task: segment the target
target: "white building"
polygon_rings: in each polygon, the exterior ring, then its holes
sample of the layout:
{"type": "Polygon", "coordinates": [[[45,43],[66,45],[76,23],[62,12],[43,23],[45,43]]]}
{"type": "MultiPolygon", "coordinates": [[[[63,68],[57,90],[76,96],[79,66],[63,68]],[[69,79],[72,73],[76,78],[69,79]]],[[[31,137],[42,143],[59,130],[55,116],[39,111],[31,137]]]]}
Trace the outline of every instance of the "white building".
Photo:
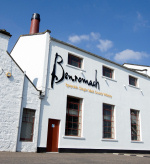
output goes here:
{"type": "MultiPolygon", "coordinates": [[[[8,45],[8,41],[11,35],[7,32],[4,30],[0,30],[0,151],[36,151],[37,149],[37,144],[38,126],[39,122],[40,102],[41,104],[40,96],[39,92],[26,75],[19,67],[6,50],[8,45]],[[25,111],[24,112],[28,113],[28,109],[32,109],[33,113],[35,113],[34,128],[34,135],[31,135],[32,139],[33,142],[20,142],[21,121],[22,121],[23,110],[25,111]]],[[[22,126],[24,126],[23,123],[22,126]]]]}
{"type": "MultiPolygon", "coordinates": [[[[126,67],[113,62],[91,53],[59,40],[52,38],[49,30],[39,34],[38,31],[30,30],[30,34],[26,35],[21,35],[14,47],[9,56],[5,51],[0,54],[0,64],[1,69],[0,78],[0,85],[2,89],[0,93],[2,105],[0,107],[0,123],[1,128],[0,135],[0,141],[4,146],[0,148],[1,151],[22,151],[45,152],[49,151],[68,152],[135,152],[150,153],[149,131],[150,125],[148,124],[150,116],[150,111],[148,107],[150,104],[149,98],[150,92],[150,80],[149,76],[138,72],[126,67]],[[7,77],[4,72],[10,72],[12,77],[7,77]],[[26,75],[23,71],[22,70],[26,71],[26,75]],[[5,89],[9,87],[12,89],[5,89]]],[[[36,20],[38,25],[40,20],[39,15],[34,14],[32,21],[36,20]]],[[[9,36],[0,31],[0,40],[2,35],[9,36]]],[[[35,29],[31,22],[31,28],[35,29]]]]}
{"type": "Polygon", "coordinates": [[[146,75],[150,76],[150,66],[140,65],[131,64],[127,63],[124,63],[123,66],[127,67],[133,70],[146,75]]]}

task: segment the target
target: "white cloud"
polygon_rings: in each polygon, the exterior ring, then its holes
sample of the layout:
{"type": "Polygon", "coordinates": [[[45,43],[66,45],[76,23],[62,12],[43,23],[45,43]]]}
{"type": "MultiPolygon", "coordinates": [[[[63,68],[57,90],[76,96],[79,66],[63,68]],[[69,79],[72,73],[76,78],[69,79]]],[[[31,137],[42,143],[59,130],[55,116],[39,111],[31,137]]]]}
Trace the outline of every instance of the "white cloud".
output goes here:
{"type": "Polygon", "coordinates": [[[97,47],[101,52],[105,52],[109,49],[113,47],[113,42],[109,40],[104,40],[99,38],[101,37],[100,33],[92,32],[90,34],[78,35],[73,35],[68,37],[69,42],[73,43],[74,44],[78,44],[84,41],[86,43],[86,47],[88,47],[90,49],[97,47]]]}
{"type": "Polygon", "coordinates": [[[78,43],[84,40],[87,40],[85,41],[89,40],[89,35],[72,35],[74,36],[69,36],[69,41],[72,43],[78,43]]]}
{"type": "Polygon", "coordinates": [[[142,13],[137,12],[137,19],[134,25],[134,31],[140,30],[138,29],[142,27],[149,28],[150,27],[148,23],[148,20],[145,20],[141,14],[142,13]]]}
{"type": "Polygon", "coordinates": [[[84,35],[75,35],[69,36],[68,40],[72,43],[80,43],[82,41],[89,41],[98,40],[100,38],[100,34],[98,33],[91,32],[90,34],[84,35]]]}
{"type": "Polygon", "coordinates": [[[143,19],[142,15],[138,12],[137,13],[137,19],[139,20],[143,20],[143,19]]]}
{"type": "Polygon", "coordinates": [[[80,36],[81,40],[89,40],[89,36],[87,35],[82,35],[80,36]]]}
{"type": "Polygon", "coordinates": [[[116,60],[114,61],[121,62],[126,62],[130,60],[139,60],[143,58],[143,57],[147,57],[148,55],[146,53],[142,52],[136,52],[132,50],[128,49],[125,50],[120,52],[116,54],[114,58],[116,60]]]}
{"type": "Polygon", "coordinates": [[[100,34],[98,33],[91,32],[90,34],[92,39],[94,40],[98,40],[100,38],[100,34]]]}
{"type": "Polygon", "coordinates": [[[97,48],[99,48],[101,52],[105,52],[109,49],[113,47],[113,42],[109,40],[104,40],[100,39],[99,41],[99,45],[98,43],[97,48]]]}

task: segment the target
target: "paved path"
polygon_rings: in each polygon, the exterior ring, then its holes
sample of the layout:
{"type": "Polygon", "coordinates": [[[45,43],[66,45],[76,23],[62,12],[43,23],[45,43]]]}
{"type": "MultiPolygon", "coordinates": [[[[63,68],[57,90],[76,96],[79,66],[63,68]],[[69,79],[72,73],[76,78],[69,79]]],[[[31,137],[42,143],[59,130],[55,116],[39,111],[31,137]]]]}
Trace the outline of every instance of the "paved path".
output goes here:
{"type": "Polygon", "coordinates": [[[150,164],[150,154],[148,155],[131,155],[131,156],[128,154],[98,154],[78,153],[22,153],[18,152],[14,153],[10,152],[0,152],[0,164],[150,164]]]}

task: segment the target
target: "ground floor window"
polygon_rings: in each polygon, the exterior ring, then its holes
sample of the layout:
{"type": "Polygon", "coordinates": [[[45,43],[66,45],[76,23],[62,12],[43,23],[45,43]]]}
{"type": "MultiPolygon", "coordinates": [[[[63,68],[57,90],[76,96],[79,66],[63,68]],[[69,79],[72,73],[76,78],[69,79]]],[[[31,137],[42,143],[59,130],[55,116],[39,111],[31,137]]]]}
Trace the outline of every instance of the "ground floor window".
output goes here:
{"type": "Polygon", "coordinates": [[[32,141],[33,139],[33,134],[34,124],[35,114],[35,110],[27,109],[24,108],[23,110],[22,123],[21,128],[20,141],[32,141]]]}
{"type": "Polygon", "coordinates": [[[112,105],[107,104],[103,104],[103,138],[104,138],[114,139],[115,135],[114,137],[114,106],[112,105]]]}
{"type": "Polygon", "coordinates": [[[66,120],[65,135],[72,136],[81,136],[81,127],[82,111],[82,99],[74,97],[72,97],[68,96],[67,99],[67,103],[66,116],[66,120]]]}
{"type": "Polygon", "coordinates": [[[139,141],[140,139],[140,129],[139,116],[139,112],[140,111],[131,109],[130,111],[131,119],[131,140],[135,140],[139,141]]]}

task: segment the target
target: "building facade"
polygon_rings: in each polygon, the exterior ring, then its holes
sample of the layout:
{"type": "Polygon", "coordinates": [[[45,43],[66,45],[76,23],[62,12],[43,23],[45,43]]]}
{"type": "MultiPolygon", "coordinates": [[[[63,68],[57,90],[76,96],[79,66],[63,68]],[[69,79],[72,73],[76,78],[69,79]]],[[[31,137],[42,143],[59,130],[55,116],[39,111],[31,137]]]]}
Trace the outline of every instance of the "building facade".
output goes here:
{"type": "MultiPolygon", "coordinates": [[[[146,153],[150,152],[150,144],[149,140],[150,134],[148,120],[149,122],[150,112],[148,106],[150,106],[149,96],[150,90],[149,86],[150,82],[149,76],[145,74],[118,64],[91,53],[74,46],[51,37],[49,29],[42,33],[34,33],[20,36],[8,58],[3,60],[14,62],[13,69],[15,69],[12,82],[18,86],[17,93],[21,93],[19,106],[14,108],[8,107],[9,111],[17,111],[16,125],[14,130],[16,141],[16,149],[4,150],[6,151],[61,152],[139,152],[146,153]],[[15,78],[23,78],[16,84],[15,78]],[[21,71],[19,67],[26,71],[26,74],[21,71]],[[17,130],[18,123],[19,125],[17,130]]],[[[5,79],[1,84],[1,86],[11,79],[2,74],[5,79]]],[[[15,96],[13,101],[11,94],[7,99],[11,102],[17,100],[15,96]]],[[[5,89],[3,93],[9,93],[5,89]]],[[[5,111],[5,108],[1,108],[0,110],[5,111]]],[[[1,152],[5,149],[0,148],[1,152]]],[[[1,93],[2,98],[5,96],[1,93]]],[[[9,126],[8,131],[12,128],[9,126]]],[[[10,91],[14,94],[13,90],[10,91]]],[[[7,127],[1,127],[4,129],[7,127]]]]}
{"type": "Polygon", "coordinates": [[[41,102],[40,97],[40,93],[34,86],[27,76],[25,72],[23,72],[16,62],[14,60],[7,51],[8,42],[11,35],[7,32],[4,30],[0,30],[0,86],[0,140],[0,151],[23,151],[36,152],[37,150],[38,129],[39,121],[40,106],[41,102]],[[25,129],[27,133],[26,137],[28,138],[31,137],[33,142],[22,142],[23,138],[23,136],[21,139],[21,126],[23,125],[22,120],[23,113],[28,113],[31,111],[30,110],[35,112],[35,116],[32,120],[31,122],[35,121],[34,122],[33,127],[34,135],[31,134],[31,129],[25,129]]]}

